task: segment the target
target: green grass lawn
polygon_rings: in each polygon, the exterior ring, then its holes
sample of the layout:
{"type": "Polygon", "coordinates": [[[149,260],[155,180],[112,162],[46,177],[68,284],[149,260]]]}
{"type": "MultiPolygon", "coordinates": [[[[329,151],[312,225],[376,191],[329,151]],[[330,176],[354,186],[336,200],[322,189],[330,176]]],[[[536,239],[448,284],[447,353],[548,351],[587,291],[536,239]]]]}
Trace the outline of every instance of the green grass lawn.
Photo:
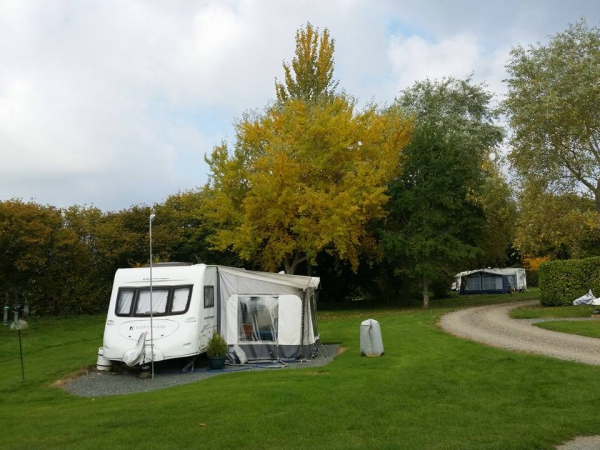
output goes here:
{"type": "Polygon", "coordinates": [[[525,307],[517,308],[511,311],[511,317],[517,319],[549,318],[563,318],[586,317],[590,317],[595,309],[598,309],[598,306],[594,306],[582,305],[576,306],[570,305],[572,306],[551,307],[539,306],[525,307]]]}
{"type": "Polygon", "coordinates": [[[565,333],[574,334],[596,338],[600,338],[600,318],[599,320],[589,321],[557,321],[536,323],[535,325],[541,328],[565,333]]]}
{"type": "MultiPolygon", "coordinates": [[[[241,372],[211,378],[200,382],[142,394],[81,399],[51,385],[54,381],[94,363],[102,338],[104,317],[79,317],[67,319],[30,319],[31,328],[23,334],[26,381],[21,382],[17,333],[0,328],[0,422],[3,432],[1,449],[122,449],[231,448],[274,449],[429,449],[433,450],[548,449],[577,435],[600,434],[600,423],[596,418],[600,395],[588,381],[600,376],[598,367],[495,349],[448,335],[435,325],[443,313],[466,304],[464,300],[433,301],[431,310],[386,308],[327,311],[321,314],[319,325],[324,342],[340,342],[348,349],[331,364],[321,368],[292,369],[264,372],[241,372]],[[379,358],[359,357],[359,322],[372,317],[380,322],[386,354],[379,358]]],[[[485,298],[471,299],[474,303],[486,302],[485,298]]],[[[491,302],[503,301],[489,296],[491,302]]]]}

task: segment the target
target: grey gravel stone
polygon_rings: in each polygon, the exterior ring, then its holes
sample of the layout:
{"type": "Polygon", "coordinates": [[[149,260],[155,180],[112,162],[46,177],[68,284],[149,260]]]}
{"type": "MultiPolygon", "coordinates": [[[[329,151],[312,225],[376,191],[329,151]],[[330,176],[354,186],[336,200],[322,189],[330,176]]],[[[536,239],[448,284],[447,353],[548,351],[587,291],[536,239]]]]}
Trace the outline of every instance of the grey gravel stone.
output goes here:
{"type": "Polygon", "coordinates": [[[590,436],[582,437],[580,436],[564,444],[560,445],[555,448],[558,450],[596,450],[600,449],[600,436],[590,436]]]}
{"type": "Polygon", "coordinates": [[[209,371],[208,362],[201,359],[195,366],[193,372],[181,372],[181,366],[155,364],[155,378],[140,379],[139,373],[122,372],[118,371],[108,372],[92,371],[64,384],[64,388],[73,395],[88,397],[96,397],[147,392],[200,381],[212,377],[241,371],[276,370],[283,370],[293,368],[303,368],[323,366],[331,362],[340,350],[340,345],[327,345],[319,347],[320,352],[314,359],[300,362],[280,362],[238,365],[227,365],[223,371],[209,371]]]}

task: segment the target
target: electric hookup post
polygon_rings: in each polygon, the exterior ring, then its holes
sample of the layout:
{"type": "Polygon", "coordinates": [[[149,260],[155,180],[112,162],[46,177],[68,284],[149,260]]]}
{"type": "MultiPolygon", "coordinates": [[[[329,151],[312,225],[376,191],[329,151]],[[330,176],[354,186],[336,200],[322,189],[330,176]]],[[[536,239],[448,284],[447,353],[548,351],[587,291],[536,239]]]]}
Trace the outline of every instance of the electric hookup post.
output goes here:
{"type": "Polygon", "coordinates": [[[4,326],[8,326],[9,324],[9,317],[8,319],[10,309],[8,305],[9,303],[9,295],[7,292],[5,295],[6,300],[5,301],[5,305],[3,309],[3,324],[4,326]]]}
{"type": "Polygon", "coordinates": [[[22,374],[22,382],[26,381],[25,380],[24,371],[24,366],[21,335],[21,330],[24,330],[28,328],[28,324],[23,318],[26,314],[28,308],[24,307],[21,303],[15,306],[13,313],[13,321],[10,326],[10,330],[14,330],[18,331],[19,340],[20,354],[22,374]]]}

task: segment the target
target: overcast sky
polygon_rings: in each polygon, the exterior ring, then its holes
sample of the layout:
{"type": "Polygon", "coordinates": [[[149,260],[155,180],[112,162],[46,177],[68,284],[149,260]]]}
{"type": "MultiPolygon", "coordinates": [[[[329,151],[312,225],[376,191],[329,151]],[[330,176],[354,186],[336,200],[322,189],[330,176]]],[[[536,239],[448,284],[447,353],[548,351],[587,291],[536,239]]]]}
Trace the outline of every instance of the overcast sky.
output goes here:
{"type": "Polygon", "coordinates": [[[142,203],[150,205],[164,201],[168,195],[203,185],[208,178],[204,155],[222,141],[234,141],[232,124],[248,109],[262,110],[274,97],[274,80],[283,76],[282,62],[293,59],[295,31],[309,21],[319,29],[328,28],[336,43],[334,76],[345,90],[362,102],[391,103],[401,90],[418,80],[448,76],[464,77],[473,71],[476,82],[486,82],[500,97],[504,92],[505,66],[511,47],[540,43],[585,16],[592,27],[600,22],[600,2],[589,0],[490,1],[472,0],[437,1],[433,0],[220,0],[161,1],[137,0],[0,0],[0,200],[19,198],[57,206],[94,205],[105,210],[118,210],[142,203]]]}

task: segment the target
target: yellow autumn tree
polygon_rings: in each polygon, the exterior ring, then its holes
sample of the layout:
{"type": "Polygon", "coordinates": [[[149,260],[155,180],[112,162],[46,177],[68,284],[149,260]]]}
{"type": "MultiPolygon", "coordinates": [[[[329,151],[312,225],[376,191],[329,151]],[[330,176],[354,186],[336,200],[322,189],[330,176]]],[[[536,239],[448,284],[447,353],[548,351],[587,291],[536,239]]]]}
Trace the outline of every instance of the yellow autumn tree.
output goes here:
{"type": "Polygon", "coordinates": [[[319,252],[326,251],[348,261],[355,270],[362,255],[375,253],[377,247],[371,230],[373,221],[385,216],[386,183],[398,173],[400,152],[407,142],[411,128],[410,123],[396,109],[382,110],[371,104],[359,112],[352,98],[334,92],[337,85],[333,80],[333,57],[334,43],[326,29],[322,34],[309,23],[296,33],[296,53],[291,65],[284,63],[285,84],[276,81],[277,102],[267,108],[263,114],[247,113],[236,125],[237,140],[231,150],[226,143],[216,147],[206,160],[210,167],[210,178],[205,190],[206,197],[203,203],[203,215],[215,231],[210,241],[217,250],[231,249],[244,259],[256,263],[265,270],[276,270],[283,267],[287,273],[294,273],[298,265],[306,261],[313,265],[319,252]]]}
{"type": "Polygon", "coordinates": [[[383,207],[387,200],[386,183],[398,173],[400,152],[408,139],[411,124],[395,111],[379,111],[374,105],[358,113],[353,102],[344,96],[337,96],[330,101],[320,103],[292,100],[270,108],[263,114],[245,118],[237,124],[237,141],[231,155],[226,144],[216,147],[207,161],[211,169],[210,181],[206,189],[208,195],[203,205],[205,216],[217,231],[211,240],[217,249],[231,248],[244,259],[256,262],[265,270],[276,270],[283,266],[287,273],[294,273],[299,264],[307,260],[313,264],[319,251],[327,251],[350,263],[356,270],[361,254],[374,251],[375,245],[369,224],[385,215],[383,207]]]}
{"type": "Polygon", "coordinates": [[[296,99],[312,102],[333,97],[337,86],[339,82],[333,80],[335,42],[330,36],[327,27],[321,33],[308,22],[305,27],[296,31],[296,45],[295,56],[290,64],[283,62],[284,75],[284,83],[275,82],[277,100],[281,102],[296,99]]]}

